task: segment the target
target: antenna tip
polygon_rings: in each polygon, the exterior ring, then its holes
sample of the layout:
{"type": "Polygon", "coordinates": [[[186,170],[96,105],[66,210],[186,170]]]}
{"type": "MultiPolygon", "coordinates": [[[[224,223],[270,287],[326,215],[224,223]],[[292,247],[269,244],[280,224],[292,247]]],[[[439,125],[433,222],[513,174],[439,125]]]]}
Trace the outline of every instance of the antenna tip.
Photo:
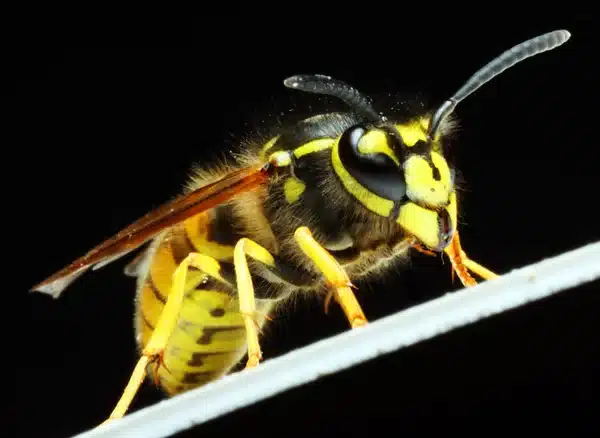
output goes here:
{"type": "Polygon", "coordinates": [[[571,36],[571,34],[568,30],[564,29],[562,29],[556,32],[561,35],[562,42],[566,42],[571,36]]]}
{"type": "Polygon", "coordinates": [[[302,76],[295,75],[287,78],[283,81],[284,85],[289,88],[297,88],[303,80],[302,76]]]}
{"type": "Polygon", "coordinates": [[[283,81],[284,85],[289,88],[293,88],[298,89],[300,88],[305,89],[309,86],[313,85],[318,82],[329,82],[334,80],[329,76],[321,74],[313,74],[311,75],[294,75],[287,78],[283,81]]]}

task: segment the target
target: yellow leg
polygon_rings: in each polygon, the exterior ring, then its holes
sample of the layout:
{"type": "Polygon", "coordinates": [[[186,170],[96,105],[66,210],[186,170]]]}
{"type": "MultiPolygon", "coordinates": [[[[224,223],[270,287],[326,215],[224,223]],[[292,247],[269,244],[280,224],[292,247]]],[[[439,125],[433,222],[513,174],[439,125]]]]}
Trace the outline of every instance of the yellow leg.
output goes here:
{"type": "Polygon", "coordinates": [[[325,277],[327,281],[334,289],[334,296],[341,306],[352,328],[360,327],[366,324],[367,320],[354,294],[351,289],[353,286],[347,274],[331,254],[316,241],[307,227],[299,227],[296,231],[294,236],[300,247],[303,251],[315,264],[325,277]]]}
{"type": "Polygon", "coordinates": [[[146,356],[142,356],[139,360],[125,389],[120,399],[107,420],[102,423],[102,425],[114,419],[123,417],[132,402],[134,397],[146,376],[146,369],[150,361],[150,358],[146,356]]]}
{"type": "Polygon", "coordinates": [[[472,272],[484,279],[488,280],[499,277],[496,274],[472,260],[470,260],[460,245],[460,241],[458,232],[456,232],[451,243],[444,251],[448,256],[452,264],[453,270],[457,275],[465,287],[477,284],[476,280],[472,278],[468,271],[472,272]]]}
{"type": "Polygon", "coordinates": [[[167,300],[154,330],[145,348],[119,401],[106,422],[124,416],[147,373],[147,365],[155,363],[155,380],[158,372],[158,367],[164,365],[162,361],[165,347],[171,334],[177,323],[182,302],[184,297],[186,277],[190,265],[210,276],[227,284],[227,281],[221,277],[219,263],[214,259],[208,256],[196,253],[190,253],[178,266],[173,275],[173,282],[167,300]]]}
{"type": "Polygon", "coordinates": [[[268,266],[275,267],[275,259],[266,249],[250,239],[242,238],[237,243],[234,249],[234,264],[238,297],[240,308],[240,313],[242,314],[247,334],[248,356],[246,368],[256,367],[262,358],[262,354],[258,337],[258,325],[256,321],[256,307],[254,289],[246,255],[268,266]]]}

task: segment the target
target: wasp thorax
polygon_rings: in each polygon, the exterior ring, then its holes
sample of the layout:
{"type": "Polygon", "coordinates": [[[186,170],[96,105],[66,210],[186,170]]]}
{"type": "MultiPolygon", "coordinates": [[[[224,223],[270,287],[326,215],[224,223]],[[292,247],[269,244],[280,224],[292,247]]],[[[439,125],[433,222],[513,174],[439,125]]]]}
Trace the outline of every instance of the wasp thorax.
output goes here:
{"type": "Polygon", "coordinates": [[[403,164],[407,197],[413,202],[422,206],[432,208],[438,208],[447,206],[450,201],[450,194],[454,191],[452,175],[447,162],[443,156],[433,150],[424,154],[413,154],[407,157],[403,164]]]}

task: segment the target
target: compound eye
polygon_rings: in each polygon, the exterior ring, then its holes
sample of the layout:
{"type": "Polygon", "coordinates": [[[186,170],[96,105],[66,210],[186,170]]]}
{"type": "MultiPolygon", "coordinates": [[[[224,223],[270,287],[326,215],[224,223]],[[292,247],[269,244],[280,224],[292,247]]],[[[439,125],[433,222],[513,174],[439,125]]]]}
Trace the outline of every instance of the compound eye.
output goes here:
{"type": "Polygon", "coordinates": [[[366,172],[398,171],[399,163],[395,162],[389,154],[394,154],[388,146],[390,138],[382,131],[369,131],[364,125],[356,125],[349,128],[344,132],[339,141],[340,158],[345,165],[363,169],[366,172]]]}
{"type": "Polygon", "coordinates": [[[369,191],[383,198],[394,201],[405,201],[406,187],[402,166],[395,154],[394,149],[399,149],[394,146],[397,140],[384,130],[370,130],[362,125],[356,125],[347,129],[340,138],[338,146],[340,161],[353,178],[369,191]]]}

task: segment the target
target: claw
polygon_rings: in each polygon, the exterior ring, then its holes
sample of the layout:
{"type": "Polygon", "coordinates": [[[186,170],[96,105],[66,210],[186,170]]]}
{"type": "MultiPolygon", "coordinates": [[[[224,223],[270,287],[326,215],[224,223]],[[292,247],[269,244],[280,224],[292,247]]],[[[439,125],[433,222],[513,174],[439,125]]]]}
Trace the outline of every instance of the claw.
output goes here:
{"type": "Polygon", "coordinates": [[[261,358],[261,355],[253,354],[248,357],[248,360],[245,368],[247,369],[250,368],[254,368],[258,366],[261,358]]]}
{"type": "Polygon", "coordinates": [[[153,374],[154,379],[154,383],[159,387],[159,375],[158,375],[160,367],[164,367],[165,370],[170,373],[170,371],[166,364],[164,360],[164,349],[156,353],[150,353],[146,355],[149,357],[149,362],[154,365],[153,374]]]}

